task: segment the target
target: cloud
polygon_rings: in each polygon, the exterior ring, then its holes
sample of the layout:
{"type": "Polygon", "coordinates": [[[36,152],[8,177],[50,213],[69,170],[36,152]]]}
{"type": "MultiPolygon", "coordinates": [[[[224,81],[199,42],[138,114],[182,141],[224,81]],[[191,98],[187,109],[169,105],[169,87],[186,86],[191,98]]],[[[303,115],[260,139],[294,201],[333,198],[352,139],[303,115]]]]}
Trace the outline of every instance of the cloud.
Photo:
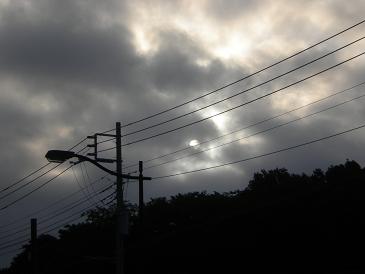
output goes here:
{"type": "MultiPolygon", "coordinates": [[[[113,128],[116,120],[124,124],[164,110],[254,72],[347,27],[361,19],[362,1],[353,1],[350,5],[341,1],[172,1],[109,1],[36,0],[32,1],[0,1],[0,97],[1,187],[8,185],[43,164],[45,151],[55,148],[66,149],[89,134],[113,128]]],[[[272,96],[231,112],[184,129],[123,148],[125,163],[136,163],[187,146],[191,140],[204,141],[277,114],[363,81],[364,59],[359,58],[330,72],[272,96]]],[[[333,140],[290,152],[224,168],[153,182],[146,187],[146,196],[151,197],[195,190],[226,191],[245,187],[254,172],[263,168],[288,167],[291,172],[307,172],[316,167],[325,167],[351,157],[364,165],[365,160],[361,154],[364,133],[360,131],[333,140]]],[[[263,153],[349,128],[363,122],[364,110],[361,100],[295,124],[190,158],[146,171],[147,176],[163,175],[233,161],[263,153]]],[[[248,88],[306,62],[363,35],[364,27],[360,26],[352,31],[280,65],[217,93],[171,112],[123,129],[123,133],[131,132],[193,110],[248,88]]],[[[359,43],[340,54],[336,54],[288,76],[213,107],[149,130],[126,137],[123,141],[128,142],[180,126],[234,106],[267,93],[338,62],[363,50],[365,43],[359,43]]],[[[60,193],[78,189],[70,176],[66,176],[3,214],[0,223],[25,210],[30,211],[58,197],[60,193]]],[[[365,92],[362,87],[298,113],[305,114],[365,92]]],[[[275,121],[250,128],[245,135],[290,119],[283,117],[275,121]]],[[[131,183],[128,198],[135,202],[137,190],[131,183]]],[[[94,177],[100,174],[97,169],[89,168],[94,177]]],[[[114,142],[108,142],[102,148],[115,146],[114,142]]],[[[105,157],[115,157],[112,153],[105,153],[105,157]]],[[[289,117],[297,117],[302,114],[295,113],[289,117]]]]}

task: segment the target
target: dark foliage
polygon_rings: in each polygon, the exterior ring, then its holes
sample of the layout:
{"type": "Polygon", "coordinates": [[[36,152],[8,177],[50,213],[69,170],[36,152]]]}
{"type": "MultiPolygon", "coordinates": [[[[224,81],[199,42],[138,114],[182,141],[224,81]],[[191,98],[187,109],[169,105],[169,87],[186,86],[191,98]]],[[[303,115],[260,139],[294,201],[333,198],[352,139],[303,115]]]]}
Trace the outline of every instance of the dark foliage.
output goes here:
{"type": "MultiPolygon", "coordinates": [[[[131,205],[130,234],[126,240],[126,273],[262,273],[361,273],[364,269],[364,261],[362,256],[364,227],[363,222],[365,171],[356,162],[347,160],[345,164],[330,166],[326,172],[316,168],[311,175],[301,174],[291,174],[285,169],[263,170],[255,174],[245,190],[221,194],[196,193],[180,194],[169,198],[161,198],[153,199],[146,205],[143,222],[139,220],[134,207],[131,205]]],[[[87,222],[69,226],[60,231],[59,239],[44,235],[39,238],[41,265],[41,273],[114,273],[113,261],[115,228],[114,207],[109,208],[98,208],[87,213],[87,222]]],[[[23,252],[15,257],[10,268],[0,273],[29,273],[28,254],[29,246],[26,246],[23,252]]]]}

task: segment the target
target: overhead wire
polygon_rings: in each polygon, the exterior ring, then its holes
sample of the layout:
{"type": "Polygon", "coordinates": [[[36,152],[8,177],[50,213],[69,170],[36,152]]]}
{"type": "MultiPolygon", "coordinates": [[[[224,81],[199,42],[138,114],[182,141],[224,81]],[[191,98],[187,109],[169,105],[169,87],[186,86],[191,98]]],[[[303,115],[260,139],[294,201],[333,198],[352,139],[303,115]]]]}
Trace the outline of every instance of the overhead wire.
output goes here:
{"type": "MultiPolygon", "coordinates": [[[[89,197],[83,197],[85,198],[78,201],[75,201],[70,204],[59,209],[55,210],[51,212],[45,216],[39,218],[39,224],[45,223],[45,222],[63,214],[76,207],[86,202],[87,202],[91,201],[89,197]]],[[[0,235],[0,240],[2,240],[25,231],[29,230],[28,226],[26,224],[25,226],[21,226],[23,227],[19,229],[12,229],[11,233],[0,235]]],[[[90,205],[94,205],[91,202],[90,205]]]]}
{"type": "MultiPolygon", "coordinates": [[[[235,84],[251,77],[273,67],[290,59],[315,47],[340,35],[364,23],[365,20],[362,20],[357,23],[350,26],[342,30],[303,49],[291,55],[261,69],[260,69],[253,73],[243,77],[235,81],[229,83],[221,87],[209,92],[189,100],[175,106],[159,112],[157,113],[132,122],[126,124],[121,127],[126,127],[146,120],[157,116],[167,112],[173,110],[197,100],[224,89],[235,84]]],[[[10,185],[1,190],[0,189],[0,193],[1,193],[20,183],[31,176],[33,174],[44,168],[50,164],[48,163],[46,164],[30,174],[10,185]]],[[[88,138],[84,138],[77,143],[68,150],[70,150],[76,147],[88,138]]],[[[108,130],[101,132],[103,133],[107,133],[115,130],[115,128],[108,130]]]]}
{"type": "MultiPolygon", "coordinates": [[[[227,84],[227,85],[216,90],[200,96],[193,99],[185,102],[176,106],[155,114],[136,121],[130,123],[123,126],[124,127],[143,121],[177,108],[187,104],[216,92],[250,77],[260,72],[283,62],[291,58],[320,44],[349,30],[365,22],[365,20],[362,21],[327,38],[305,49],[294,54],[267,67],[252,74],[242,78],[234,82],[227,84]]],[[[27,176],[13,184],[14,186],[18,184],[31,176],[31,175],[27,175],[27,176]]],[[[46,164],[45,166],[36,171],[32,172],[32,175],[44,168],[50,164],[46,164]]],[[[7,190],[13,186],[11,185],[0,191],[0,193],[7,190]]],[[[29,195],[35,191],[35,190],[23,196],[19,198],[23,198],[29,195]]],[[[12,203],[0,209],[2,210],[15,203],[12,203]]],[[[70,149],[72,149],[81,143],[81,141],[77,144],[70,149]]],[[[69,166],[68,168],[58,175],[57,177],[64,172],[70,168],[69,166]]],[[[104,133],[111,131],[115,129],[110,129],[112,130],[104,131],[104,133]]],[[[137,140],[138,143],[143,140],[137,140]]],[[[135,141],[131,143],[137,143],[135,141]]],[[[132,144],[130,143],[125,145],[132,144]]],[[[51,180],[56,179],[52,178],[51,180]]],[[[154,137],[150,137],[149,139],[154,137]]],[[[39,188],[35,189],[38,190],[39,188]]],[[[163,133],[166,134],[168,133],[163,133]]],[[[158,136],[153,136],[156,137],[158,136]]]]}
{"type": "MultiPolygon", "coordinates": [[[[122,145],[123,146],[127,146],[154,138],[171,133],[176,131],[207,120],[212,118],[242,107],[249,104],[267,97],[293,86],[305,81],[314,77],[330,70],[341,65],[357,58],[365,54],[365,52],[361,52],[361,53],[354,56],[329,67],[311,75],[301,79],[283,87],[266,94],[245,102],[236,106],[229,108],[225,110],[195,121],[183,125],[163,132],[146,137],[129,142],[122,145]]],[[[111,150],[115,148],[105,149],[99,152],[111,150]]]]}
{"type": "Polygon", "coordinates": [[[325,54],[321,56],[303,64],[296,67],[284,73],[278,75],[265,81],[251,87],[229,96],[204,106],[180,115],[161,122],[156,123],[148,126],[141,129],[135,130],[121,136],[123,137],[131,135],[145,131],[156,127],[179,119],[190,115],[208,108],[215,105],[226,101],[248,92],[252,90],[267,84],[289,74],[305,67],[333,54],[362,40],[365,39],[365,36],[363,36],[347,44],[325,54]]]}
{"type": "Polygon", "coordinates": [[[56,164],[58,165],[54,166],[50,169],[45,172],[44,172],[30,181],[29,181],[26,183],[9,192],[2,196],[0,196],[0,201],[16,192],[31,184],[36,181],[50,172],[54,170],[62,164],[56,164]]]}
{"type": "MultiPolygon", "coordinates": [[[[78,205],[84,203],[90,199],[89,197],[85,197],[84,199],[80,201],[80,200],[72,202],[72,203],[57,209],[51,212],[50,212],[45,215],[40,217],[41,223],[45,222],[42,220],[50,216],[49,220],[61,214],[58,212],[62,210],[64,211],[61,213],[64,213],[75,207],[74,205],[78,205]],[[72,207],[70,209],[70,206],[74,206],[72,207]]],[[[107,188],[103,188],[102,190],[97,190],[99,191],[92,196],[95,197],[105,192],[110,189],[113,185],[114,184],[110,184],[107,188]]],[[[10,231],[12,232],[10,235],[14,235],[13,234],[21,232],[21,231],[14,229],[15,228],[12,229],[5,232],[5,233],[10,231]]],[[[0,237],[0,239],[7,238],[9,235],[8,235],[4,235],[0,237]]],[[[93,182],[95,183],[101,180],[99,179],[98,179],[93,182]]],[[[91,204],[93,205],[97,205],[97,202],[95,202],[91,204]]],[[[2,231],[2,234],[4,234],[4,231],[2,231]]]]}
{"type": "MultiPolygon", "coordinates": [[[[40,175],[28,182],[11,191],[0,197],[0,201],[1,200],[20,190],[36,181],[37,180],[59,167],[62,163],[60,163],[55,166],[40,175]]],[[[63,172],[62,172],[49,180],[44,184],[40,185],[42,186],[37,187],[14,201],[6,205],[7,206],[0,207],[0,211],[4,210],[5,209],[28,196],[43,187],[54,179],[63,174],[63,172]]],[[[68,151],[69,151],[76,147],[85,141],[88,138],[84,138],[75,145],[68,149],[68,151]]],[[[80,153],[89,147],[86,146],[81,149],[76,152],[76,153],[80,153]]],[[[73,166],[70,166],[67,170],[71,167],[73,166]]]]}
{"type": "MultiPolygon", "coordinates": [[[[87,186],[88,184],[88,179],[86,177],[84,170],[84,162],[81,162],[78,166],[81,172],[81,176],[82,180],[84,186],[87,186]]],[[[91,194],[92,196],[91,191],[89,188],[85,188],[86,190],[87,195],[92,201],[91,194]]]]}
{"type": "MultiPolygon", "coordinates": [[[[225,134],[203,141],[198,144],[199,146],[203,144],[209,143],[230,135],[252,127],[262,124],[269,121],[283,116],[293,112],[304,108],[320,102],[348,91],[365,84],[365,81],[362,82],[348,88],[341,90],[329,95],[313,101],[285,112],[275,115],[260,121],[240,128],[229,132],[225,134]]],[[[177,150],[154,157],[146,160],[144,160],[144,163],[150,162],[156,160],[169,156],[174,155],[174,154],[188,150],[194,149],[195,146],[187,146],[177,150]]],[[[138,166],[138,164],[132,164],[127,166],[123,167],[126,169],[133,167],[138,166]]]]}
{"type": "Polygon", "coordinates": [[[35,188],[27,193],[21,196],[13,201],[9,203],[4,206],[0,207],[0,211],[4,210],[11,206],[27,197],[36,191],[42,188],[47,185],[55,179],[62,175],[63,174],[73,166],[71,165],[53,177],[35,188]]]}
{"type": "MultiPolygon", "coordinates": [[[[59,209],[52,214],[48,214],[42,218],[39,224],[42,224],[47,222],[59,216],[64,214],[86,202],[89,198],[85,198],[84,200],[79,201],[75,201],[75,202],[60,209],[59,209]]],[[[14,231],[10,234],[1,237],[0,239],[4,239],[28,230],[27,226],[22,228],[14,231]]],[[[21,236],[15,239],[12,239],[7,241],[0,244],[0,250],[4,248],[4,244],[6,246],[11,243],[15,241],[17,244],[18,242],[17,241],[21,238],[27,237],[26,234],[25,236],[21,236]]],[[[94,203],[87,207],[87,209],[89,209],[95,206],[98,206],[97,203],[94,203]]],[[[85,207],[83,209],[78,211],[75,213],[71,215],[72,216],[81,212],[85,211],[85,207]]],[[[58,220],[54,223],[52,225],[61,221],[70,217],[70,216],[66,216],[68,217],[58,220]]],[[[109,196],[115,193],[111,193],[106,196],[107,197],[109,198],[109,196]]],[[[96,196],[101,194],[102,193],[98,193],[96,196]]]]}
{"type": "Polygon", "coordinates": [[[46,163],[48,164],[45,164],[34,171],[30,173],[24,177],[12,184],[0,190],[0,194],[1,193],[8,190],[9,189],[17,185],[30,177],[43,169],[49,165],[50,165],[50,163],[46,163]]]}
{"type": "Polygon", "coordinates": [[[361,98],[365,97],[365,94],[353,98],[345,101],[334,105],[315,112],[302,116],[281,124],[253,133],[221,144],[215,146],[200,150],[200,151],[179,157],[172,160],[167,161],[154,165],[146,167],[145,170],[146,170],[158,167],[164,165],[168,164],[184,159],[212,150],[240,141],[264,133],[266,133],[273,130],[290,124],[318,114],[338,107],[361,98]]]}
{"type": "Polygon", "coordinates": [[[97,142],[97,144],[100,144],[108,142],[113,141],[117,138],[114,137],[112,138],[110,138],[97,142]]]}
{"type": "MultiPolygon", "coordinates": [[[[1,193],[14,187],[20,183],[24,181],[40,171],[50,165],[50,163],[47,163],[29,174],[21,179],[10,185],[1,190],[0,193],[1,193]]],[[[45,171],[42,175],[38,176],[25,184],[22,185],[16,189],[0,197],[0,200],[16,192],[30,184],[34,182],[43,176],[47,174],[59,166],[60,165],[57,165],[55,166],[46,172],[45,171]]],[[[69,151],[73,149],[85,141],[88,138],[84,138],[68,149],[69,151]]],[[[81,152],[83,149],[79,151],[81,152]]]]}
{"type": "Polygon", "coordinates": [[[17,247],[19,248],[17,248],[10,250],[0,253],[0,257],[3,257],[4,255],[13,254],[18,251],[20,251],[23,249],[21,248],[17,247]]]}
{"type": "MultiPolygon", "coordinates": [[[[88,171],[87,166],[84,161],[83,163],[82,161],[81,165],[83,166],[85,172],[87,185],[89,185],[91,187],[90,192],[93,194],[97,193],[96,192],[95,187],[94,189],[94,185],[91,184],[92,180],[90,176],[88,171]]],[[[89,189],[88,187],[87,189],[89,189]]]]}
{"type": "Polygon", "coordinates": [[[82,186],[78,178],[74,169],[74,166],[71,167],[71,168],[74,178],[74,180],[77,184],[80,190],[83,190],[82,193],[84,197],[88,197],[87,193],[86,192],[86,187],[87,189],[86,185],[82,186]]]}
{"type": "MultiPolygon", "coordinates": [[[[0,194],[1,193],[17,185],[23,181],[27,179],[33,175],[40,171],[46,167],[50,165],[50,163],[47,163],[45,164],[34,171],[30,173],[24,177],[12,184],[0,190],[0,194]]],[[[84,138],[82,139],[74,145],[67,150],[71,150],[79,145],[84,142],[87,138],[84,138]]]]}
{"type": "MultiPolygon", "coordinates": [[[[31,191],[23,195],[12,202],[0,208],[0,211],[5,209],[18,202],[36,191],[43,187],[50,182],[60,176],[69,169],[72,167],[70,166],[58,174],[45,182],[31,191]]],[[[1,190],[0,193],[4,192],[8,190],[29,178],[33,175],[50,165],[50,163],[47,163],[29,174],[21,179],[10,185],[1,190]]],[[[62,164],[58,164],[53,168],[44,173],[40,176],[37,176],[37,178],[32,180],[24,185],[11,192],[11,194],[23,188],[33,182],[50,172],[62,164]]],[[[85,141],[88,138],[84,138],[77,143],[73,146],[68,149],[69,151],[73,149],[85,141]]],[[[76,152],[76,153],[80,153],[88,147],[86,145],[85,147],[76,152]]],[[[10,195],[10,194],[6,194],[6,197],[10,195]]],[[[16,243],[14,244],[20,244],[20,242],[16,243]]],[[[12,252],[16,250],[11,250],[12,252]]],[[[1,253],[2,255],[6,253],[1,253]]],[[[111,131],[113,130],[108,130],[111,131]]],[[[0,226],[3,227],[5,226],[0,226]]],[[[18,250],[20,249],[15,249],[18,250]]]]}
{"type": "MultiPolygon", "coordinates": [[[[126,146],[144,141],[164,135],[184,128],[210,119],[216,117],[220,115],[244,106],[272,95],[278,92],[298,84],[316,76],[332,69],[350,61],[359,57],[363,55],[365,52],[356,55],[343,61],[318,72],[302,79],[293,83],[271,92],[264,95],[238,105],[234,107],[229,108],[225,110],[206,117],[193,122],[188,123],[184,125],[159,133],[146,137],[122,144],[122,146],[126,146]]],[[[114,147],[109,148],[98,151],[103,152],[109,151],[116,148],[114,147]]]]}
{"type": "MultiPolygon", "coordinates": [[[[0,246],[0,251],[3,250],[5,250],[12,247],[20,244],[24,244],[28,242],[29,241],[29,237],[26,235],[24,235],[6,243],[5,246],[0,246]]],[[[64,226],[72,222],[80,219],[84,217],[83,216],[79,216],[79,217],[69,220],[61,225],[51,229],[47,231],[42,231],[42,229],[39,229],[39,233],[41,233],[43,234],[51,232],[56,229],[64,226]]],[[[58,223],[68,219],[68,218],[78,215],[82,212],[91,208],[93,206],[90,206],[77,212],[68,217],[51,224],[49,227],[51,227],[58,223]]]]}
{"type": "Polygon", "coordinates": [[[163,179],[184,175],[209,170],[240,163],[260,158],[272,155],[302,147],[315,143],[336,137],[351,132],[361,129],[365,127],[365,124],[358,126],[347,130],[332,134],[321,138],[313,139],[309,141],[299,144],[272,151],[270,152],[254,156],[238,160],[229,162],[208,167],[182,172],[154,177],[151,179],[156,180],[163,179]]]}
{"type": "MultiPolygon", "coordinates": [[[[75,196],[81,192],[82,192],[83,189],[79,189],[79,190],[67,195],[60,199],[50,204],[45,207],[42,207],[41,209],[31,212],[31,213],[16,219],[4,225],[1,225],[0,228],[1,229],[5,228],[18,223],[26,218],[29,218],[35,216],[35,215],[48,210],[53,207],[75,196]]],[[[90,184],[95,185],[106,179],[108,175],[104,175],[99,178],[94,180],[94,181],[90,184]]],[[[8,231],[1,230],[2,233],[6,233],[8,231]]],[[[14,229],[10,229],[9,231],[12,230],[14,229]]],[[[110,187],[107,188],[110,189],[110,187]]]]}
{"type": "Polygon", "coordinates": [[[222,90],[233,85],[251,77],[271,68],[284,62],[309,50],[340,35],[364,23],[365,20],[362,20],[357,23],[350,26],[330,36],[315,43],[284,58],[274,63],[256,71],[256,72],[252,73],[237,80],[229,83],[223,86],[191,99],[172,107],[166,109],[156,113],[123,125],[121,127],[127,127],[155,117],[186,105],[200,99],[222,90]]]}
{"type": "MultiPolygon", "coordinates": [[[[80,214],[80,213],[84,213],[88,210],[90,210],[93,206],[93,205],[82,209],[64,218],[44,227],[39,229],[40,233],[45,234],[45,233],[49,233],[55,230],[60,228],[84,217],[85,216],[79,216],[70,220],[68,220],[69,218],[80,214]],[[56,224],[67,220],[67,222],[60,225],[56,224]],[[57,225],[56,227],[51,228],[51,227],[57,225]],[[44,230],[44,229],[48,229],[49,230],[44,230]]],[[[5,246],[0,246],[0,250],[3,250],[20,244],[28,242],[27,238],[29,237],[27,236],[21,236],[23,237],[18,237],[18,238],[11,241],[8,241],[5,246]]]]}

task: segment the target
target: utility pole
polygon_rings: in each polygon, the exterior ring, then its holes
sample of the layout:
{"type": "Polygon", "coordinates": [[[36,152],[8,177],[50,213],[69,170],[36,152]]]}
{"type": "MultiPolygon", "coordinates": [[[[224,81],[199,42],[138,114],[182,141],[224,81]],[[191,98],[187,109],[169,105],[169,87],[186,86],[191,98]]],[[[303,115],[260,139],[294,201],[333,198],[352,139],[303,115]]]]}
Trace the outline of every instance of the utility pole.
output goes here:
{"type": "Polygon", "coordinates": [[[143,181],[144,181],[143,174],[143,161],[139,161],[139,215],[141,226],[143,223],[143,218],[144,202],[144,198],[143,181]]]}
{"type": "Polygon", "coordinates": [[[37,274],[39,273],[38,262],[38,253],[37,234],[37,219],[33,218],[31,220],[31,256],[32,272],[33,274],[37,274]]]}
{"type": "Polygon", "coordinates": [[[143,180],[152,180],[152,177],[144,177],[142,173],[144,163],[140,162],[140,172],[139,176],[130,176],[132,175],[122,173],[122,153],[121,130],[121,122],[116,122],[116,134],[96,133],[91,136],[87,136],[88,139],[93,139],[93,144],[88,144],[87,146],[94,149],[94,153],[88,153],[87,156],[93,156],[94,160],[86,156],[75,153],[71,151],[53,150],[48,151],[45,156],[49,162],[63,163],[65,161],[74,157],[78,158],[79,162],[87,161],[93,164],[102,170],[116,177],[116,182],[117,186],[116,193],[117,204],[116,211],[116,252],[115,256],[116,262],[116,274],[124,274],[124,235],[127,235],[128,231],[128,213],[124,204],[123,191],[123,178],[128,179],[139,180],[140,186],[142,186],[140,194],[140,210],[143,205],[143,180]],[[97,136],[108,137],[112,137],[116,139],[116,159],[102,158],[98,157],[98,151],[97,147],[98,143],[97,136]],[[109,163],[116,163],[116,172],[107,168],[98,162],[109,163]]]}
{"type": "Polygon", "coordinates": [[[116,236],[116,274],[124,274],[124,249],[123,228],[123,215],[125,208],[124,209],[123,193],[123,189],[122,166],[122,156],[121,133],[121,123],[117,121],[116,126],[116,168],[117,176],[116,197],[117,201],[116,214],[117,221],[116,236]]]}

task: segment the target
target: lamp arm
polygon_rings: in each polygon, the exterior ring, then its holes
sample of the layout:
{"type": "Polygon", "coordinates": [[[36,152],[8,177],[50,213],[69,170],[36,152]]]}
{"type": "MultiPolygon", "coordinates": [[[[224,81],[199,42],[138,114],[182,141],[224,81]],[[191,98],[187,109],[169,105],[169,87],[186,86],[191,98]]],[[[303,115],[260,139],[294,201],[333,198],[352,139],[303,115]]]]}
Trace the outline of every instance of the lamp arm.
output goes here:
{"type": "Polygon", "coordinates": [[[96,161],[92,159],[91,159],[88,157],[81,155],[75,155],[75,157],[78,157],[80,161],[87,161],[93,164],[104,171],[112,175],[116,176],[118,175],[117,173],[113,171],[108,169],[100,164],[96,161]]]}

